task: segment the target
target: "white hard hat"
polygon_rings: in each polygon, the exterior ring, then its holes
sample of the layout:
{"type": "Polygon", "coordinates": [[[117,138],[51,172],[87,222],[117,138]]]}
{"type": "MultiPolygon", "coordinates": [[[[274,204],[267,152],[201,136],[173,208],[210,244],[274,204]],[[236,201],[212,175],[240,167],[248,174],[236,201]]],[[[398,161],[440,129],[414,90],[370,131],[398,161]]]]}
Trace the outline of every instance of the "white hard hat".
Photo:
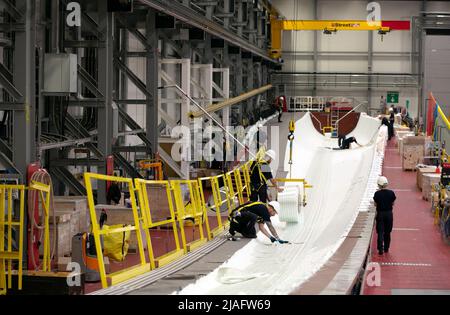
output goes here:
{"type": "Polygon", "coordinates": [[[279,100],[284,100],[284,97],[282,96],[278,97],[281,99],[279,100]]]}
{"type": "Polygon", "coordinates": [[[266,151],[265,155],[267,156],[273,160],[277,159],[276,158],[276,152],[273,150],[269,150],[267,151],[266,151]]]}
{"type": "Polygon", "coordinates": [[[378,179],[377,183],[378,185],[379,186],[383,188],[387,186],[388,185],[388,181],[386,177],[382,176],[381,175],[378,179]]]}
{"type": "Polygon", "coordinates": [[[277,201],[270,201],[268,205],[273,207],[274,210],[278,213],[281,207],[280,206],[279,202],[277,201]]]}

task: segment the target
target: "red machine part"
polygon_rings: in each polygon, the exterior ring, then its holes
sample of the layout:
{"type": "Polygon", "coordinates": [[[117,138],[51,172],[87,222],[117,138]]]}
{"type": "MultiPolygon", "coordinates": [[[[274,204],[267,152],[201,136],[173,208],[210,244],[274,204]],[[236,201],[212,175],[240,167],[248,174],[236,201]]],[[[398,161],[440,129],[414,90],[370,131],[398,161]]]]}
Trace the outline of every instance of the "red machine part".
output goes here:
{"type": "MultiPolygon", "coordinates": [[[[28,270],[33,270],[37,267],[33,265],[32,255],[34,256],[34,260],[37,265],[39,265],[39,242],[40,234],[39,230],[35,229],[33,235],[31,235],[31,227],[30,223],[31,221],[29,217],[28,219],[27,231],[28,237],[28,244],[27,253],[28,258],[27,262],[28,270]]],[[[29,165],[27,169],[27,184],[30,184],[31,176],[41,168],[40,162],[36,162],[29,165]]],[[[33,213],[34,217],[37,222],[39,221],[39,202],[37,199],[34,206],[33,213]]]]}

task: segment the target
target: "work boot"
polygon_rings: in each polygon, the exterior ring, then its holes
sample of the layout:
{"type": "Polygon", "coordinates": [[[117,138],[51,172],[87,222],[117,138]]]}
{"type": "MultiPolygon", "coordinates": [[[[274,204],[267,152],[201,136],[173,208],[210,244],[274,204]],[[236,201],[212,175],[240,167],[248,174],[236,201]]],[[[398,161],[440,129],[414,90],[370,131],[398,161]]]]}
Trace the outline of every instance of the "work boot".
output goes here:
{"type": "Polygon", "coordinates": [[[383,250],[379,250],[378,253],[379,255],[383,255],[383,250]]]}

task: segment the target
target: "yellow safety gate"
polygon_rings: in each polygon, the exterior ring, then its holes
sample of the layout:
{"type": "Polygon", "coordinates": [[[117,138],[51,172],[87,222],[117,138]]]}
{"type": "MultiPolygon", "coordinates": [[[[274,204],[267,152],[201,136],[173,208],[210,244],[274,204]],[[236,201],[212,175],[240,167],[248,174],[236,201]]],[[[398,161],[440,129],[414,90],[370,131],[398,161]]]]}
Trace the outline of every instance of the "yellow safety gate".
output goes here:
{"type": "Polygon", "coordinates": [[[102,286],[104,288],[108,287],[108,278],[112,285],[125,281],[131,278],[149,271],[151,268],[151,264],[146,262],[141,234],[141,230],[140,226],[146,224],[146,220],[144,218],[145,211],[138,211],[135,195],[135,188],[132,179],[112,176],[89,173],[85,173],[85,182],[91,221],[91,226],[95,241],[99,270],[102,286]],[[96,214],[92,185],[92,180],[103,181],[111,181],[128,184],[130,195],[131,207],[130,211],[133,216],[134,224],[135,225],[118,228],[113,228],[101,230],[98,221],[96,214]],[[107,235],[117,233],[121,233],[134,230],[136,234],[139,257],[140,261],[138,265],[106,275],[101,238],[102,235],[107,235]]]}
{"type": "Polygon", "coordinates": [[[0,295],[5,294],[12,286],[12,261],[17,259],[18,271],[18,289],[22,290],[23,258],[23,246],[24,224],[24,211],[25,189],[25,185],[0,185],[0,295]],[[16,192],[19,199],[19,216],[17,221],[13,221],[13,192],[16,192]],[[12,243],[13,234],[12,234],[14,226],[19,236],[18,239],[17,250],[13,250],[12,243]],[[5,239],[8,241],[5,247],[5,239]],[[8,274],[8,279],[7,281],[6,274],[8,274]],[[7,205],[5,210],[5,201],[7,205]],[[7,209],[7,215],[5,212],[7,209]]]}
{"type": "MultiPolygon", "coordinates": [[[[144,219],[145,224],[143,226],[147,242],[148,254],[152,269],[163,266],[176,259],[182,256],[184,252],[180,245],[173,201],[172,190],[169,181],[153,181],[149,180],[135,179],[135,183],[137,190],[139,203],[144,219]],[[149,229],[171,224],[173,232],[175,244],[175,250],[155,258],[154,256],[149,229]],[[167,205],[159,203],[154,205],[150,199],[148,190],[154,188],[158,188],[165,191],[166,197],[167,205]],[[152,213],[152,207],[155,212],[159,210],[160,212],[165,205],[168,208],[165,214],[169,214],[169,217],[163,218],[158,217],[152,213]]],[[[166,199],[163,196],[157,196],[156,198],[166,199]]]]}
{"type": "Polygon", "coordinates": [[[176,208],[176,217],[179,225],[183,248],[184,252],[186,253],[204,244],[207,240],[204,236],[204,224],[206,213],[201,205],[201,195],[198,182],[194,180],[177,180],[175,181],[171,181],[171,186],[173,190],[176,208]],[[186,238],[185,223],[187,222],[191,221],[194,228],[197,224],[199,229],[200,238],[192,241],[188,243],[186,238]]]}

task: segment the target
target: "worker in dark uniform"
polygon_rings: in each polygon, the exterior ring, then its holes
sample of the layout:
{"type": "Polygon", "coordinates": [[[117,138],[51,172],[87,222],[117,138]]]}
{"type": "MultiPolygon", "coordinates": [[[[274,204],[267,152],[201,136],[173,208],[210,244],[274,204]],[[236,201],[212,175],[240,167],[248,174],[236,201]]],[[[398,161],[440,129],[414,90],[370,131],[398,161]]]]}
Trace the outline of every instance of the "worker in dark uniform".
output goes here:
{"type": "Polygon", "coordinates": [[[375,203],[377,213],[376,216],[377,245],[379,255],[383,255],[383,253],[388,253],[390,245],[391,240],[390,233],[392,232],[393,224],[393,206],[396,199],[395,193],[391,190],[387,189],[388,181],[386,177],[380,176],[377,183],[378,183],[379,190],[374,194],[373,199],[375,203]]]}
{"type": "Polygon", "coordinates": [[[352,137],[346,138],[345,134],[344,136],[339,136],[338,140],[338,144],[341,150],[342,149],[349,149],[351,144],[351,143],[355,143],[359,146],[361,146],[357,141],[355,137],[352,137]]]}
{"type": "Polygon", "coordinates": [[[251,190],[250,201],[260,201],[266,203],[268,198],[267,191],[267,181],[270,181],[276,188],[280,192],[284,190],[278,186],[275,179],[273,177],[272,172],[270,167],[270,163],[276,158],[276,153],[272,150],[268,150],[265,155],[269,158],[266,160],[262,159],[253,161],[250,166],[250,185],[251,190]]]}
{"type": "Polygon", "coordinates": [[[277,201],[272,201],[267,205],[261,202],[250,202],[240,206],[233,210],[229,217],[230,225],[229,231],[232,240],[235,240],[234,236],[236,232],[240,232],[244,238],[257,238],[255,225],[258,224],[259,230],[273,242],[271,243],[278,242],[282,244],[289,242],[281,240],[271,222],[271,217],[278,213],[280,206],[277,201]],[[266,230],[264,224],[266,224],[269,229],[270,233],[266,230]]]}
{"type": "Polygon", "coordinates": [[[388,136],[388,140],[392,140],[391,139],[394,135],[394,125],[395,119],[394,110],[391,106],[391,108],[389,108],[390,115],[389,119],[388,136]]]}
{"type": "Polygon", "coordinates": [[[120,201],[122,196],[121,195],[121,191],[118,182],[112,182],[110,186],[107,193],[107,202],[108,204],[112,204],[112,202],[117,205],[120,201]]]}

